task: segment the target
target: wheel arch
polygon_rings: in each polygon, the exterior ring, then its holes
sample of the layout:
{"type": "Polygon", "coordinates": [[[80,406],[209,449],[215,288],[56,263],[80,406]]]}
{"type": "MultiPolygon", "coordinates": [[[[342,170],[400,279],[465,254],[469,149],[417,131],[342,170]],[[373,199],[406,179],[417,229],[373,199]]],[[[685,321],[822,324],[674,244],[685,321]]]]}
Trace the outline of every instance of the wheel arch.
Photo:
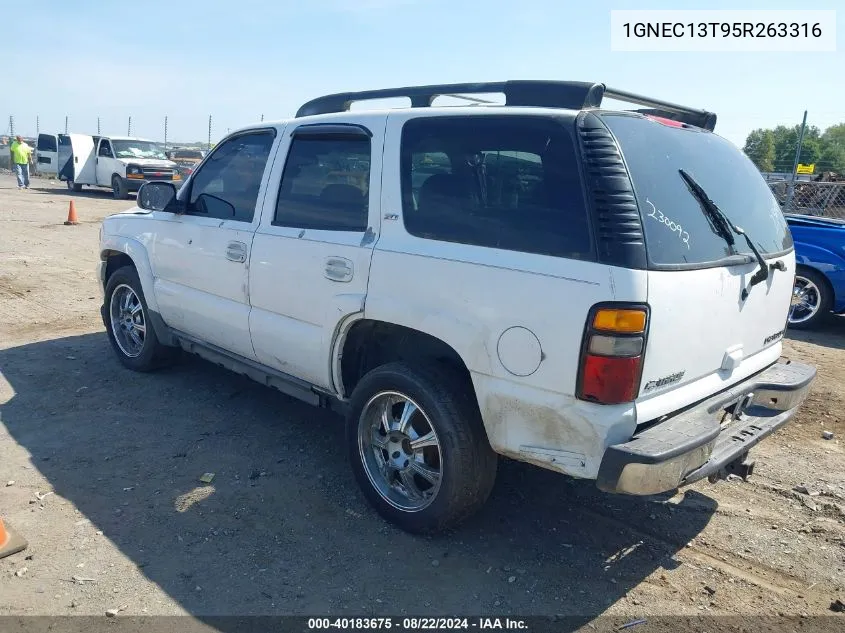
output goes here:
{"type": "Polygon", "coordinates": [[[154,278],[149,258],[146,250],[140,242],[132,238],[120,236],[104,236],[100,248],[100,259],[106,263],[106,270],[103,281],[104,287],[112,273],[123,265],[132,265],[137,271],[148,308],[157,313],[158,309],[154,288],[154,278]]]}
{"type": "Polygon", "coordinates": [[[334,361],[336,365],[334,375],[339,378],[338,391],[347,398],[362,377],[369,371],[379,366],[392,362],[407,362],[412,363],[439,362],[451,367],[467,380],[468,387],[473,389],[473,397],[476,397],[468,365],[456,349],[441,338],[427,332],[391,322],[367,318],[360,318],[353,321],[344,331],[338,339],[334,361]]]}
{"type": "Polygon", "coordinates": [[[830,294],[832,307],[838,305],[844,298],[840,296],[838,297],[834,286],[827,274],[813,263],[798,262],[796,265],[796,275],[800,274],[801,269],[811,271],[820,277],[827,290],[830,294]]]}

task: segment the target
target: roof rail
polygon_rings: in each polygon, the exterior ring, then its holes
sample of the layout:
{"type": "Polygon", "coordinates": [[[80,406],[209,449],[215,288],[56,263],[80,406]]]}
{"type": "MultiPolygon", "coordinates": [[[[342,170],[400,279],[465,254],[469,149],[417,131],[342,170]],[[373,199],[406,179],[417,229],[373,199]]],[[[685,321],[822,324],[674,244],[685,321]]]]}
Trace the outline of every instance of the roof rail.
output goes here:
{"type": "Polygon", "coordinates": [[[296,117],[347,111],[353,102],[400,97],[410,98],[412,107],[429,107],[437,96],[452,96],[461,99],[460,95],[475,94],[504,93],[506,105],[576,109],[599,108],[604,97],[649,107],[639,112],[660,116],[713,131],[717,116],[713,113],[623,91],[611,89],[600,83],[569,81],[513,80],[512,81],[429,85],[333,94],[313,99],[302,105],[296,113],[296,117]]]}

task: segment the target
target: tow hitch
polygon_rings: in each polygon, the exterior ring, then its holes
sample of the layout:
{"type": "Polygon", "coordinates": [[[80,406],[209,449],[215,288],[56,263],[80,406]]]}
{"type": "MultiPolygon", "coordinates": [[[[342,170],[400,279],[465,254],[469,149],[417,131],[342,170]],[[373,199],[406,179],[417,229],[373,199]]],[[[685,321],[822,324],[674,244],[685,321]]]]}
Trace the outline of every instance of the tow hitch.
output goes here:
{"type": "Polygon", "coordinates": [[[728,463],[720,470],[708,476],[708,481],[713,484],[722,479],[727,479],[729,475],[735,475],[741,478],[745,481],[753,474],[755,462],[748,459],[748,453],[744,453],[734,460],[728,463]]]}

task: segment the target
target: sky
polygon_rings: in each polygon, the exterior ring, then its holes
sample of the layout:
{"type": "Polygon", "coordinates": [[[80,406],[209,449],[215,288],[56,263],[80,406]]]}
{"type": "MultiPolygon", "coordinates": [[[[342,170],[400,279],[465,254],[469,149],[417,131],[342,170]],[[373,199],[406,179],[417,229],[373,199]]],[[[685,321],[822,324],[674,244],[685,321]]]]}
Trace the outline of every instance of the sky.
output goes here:
{"type": "Polygon", "coordinates": [[[128,118],[132,116],[132,135],[163,140],[166,115],[170,141],[205,141],[212,115],[212,141],[245,124],[291,117],[302,103],[321,94],[419,84],[530,79],[597,81],[616,88],[717,112],[716,132],[741,146],[751,129],[799,123],[806,108],[809,124],[822,128],[845,121],[843,10],[837,17],[837,53],[639,53],[610,51],[610,9],[733,8],[756,9],[836,9],[839,2],[746,1],[741,5],[715,0],[706,3],[544,0],[150,0],[135,3],[100,0],[43,0],[5,3],[6,36],[0,42],[4,87],[0,91],[0,133],[8,131],[8,116],[14,115],[16,133],[33,136],[37,130],[63,132],[67,115],[69,132],[96,133],[98,116],[103,134],[127,134],[128,118]]]}

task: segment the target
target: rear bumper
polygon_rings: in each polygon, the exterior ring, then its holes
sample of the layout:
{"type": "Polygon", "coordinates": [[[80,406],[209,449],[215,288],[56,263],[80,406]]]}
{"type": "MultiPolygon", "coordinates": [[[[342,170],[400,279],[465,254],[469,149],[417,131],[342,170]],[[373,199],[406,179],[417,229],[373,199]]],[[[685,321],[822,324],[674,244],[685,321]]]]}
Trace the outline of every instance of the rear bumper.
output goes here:
{"type": "Polygon", "coordinates": [[[729,464],[743,457],[753,446],[785,424],[793,417],[806,397],[816,374],[816,367],[796,362],[778,363],[740,383],[635,435],[630,441],[608,447],[602,459],[597,478],[597,486],[604,491],[636,495],[649,495],[669,491],[721,472],[729,464]]]}

